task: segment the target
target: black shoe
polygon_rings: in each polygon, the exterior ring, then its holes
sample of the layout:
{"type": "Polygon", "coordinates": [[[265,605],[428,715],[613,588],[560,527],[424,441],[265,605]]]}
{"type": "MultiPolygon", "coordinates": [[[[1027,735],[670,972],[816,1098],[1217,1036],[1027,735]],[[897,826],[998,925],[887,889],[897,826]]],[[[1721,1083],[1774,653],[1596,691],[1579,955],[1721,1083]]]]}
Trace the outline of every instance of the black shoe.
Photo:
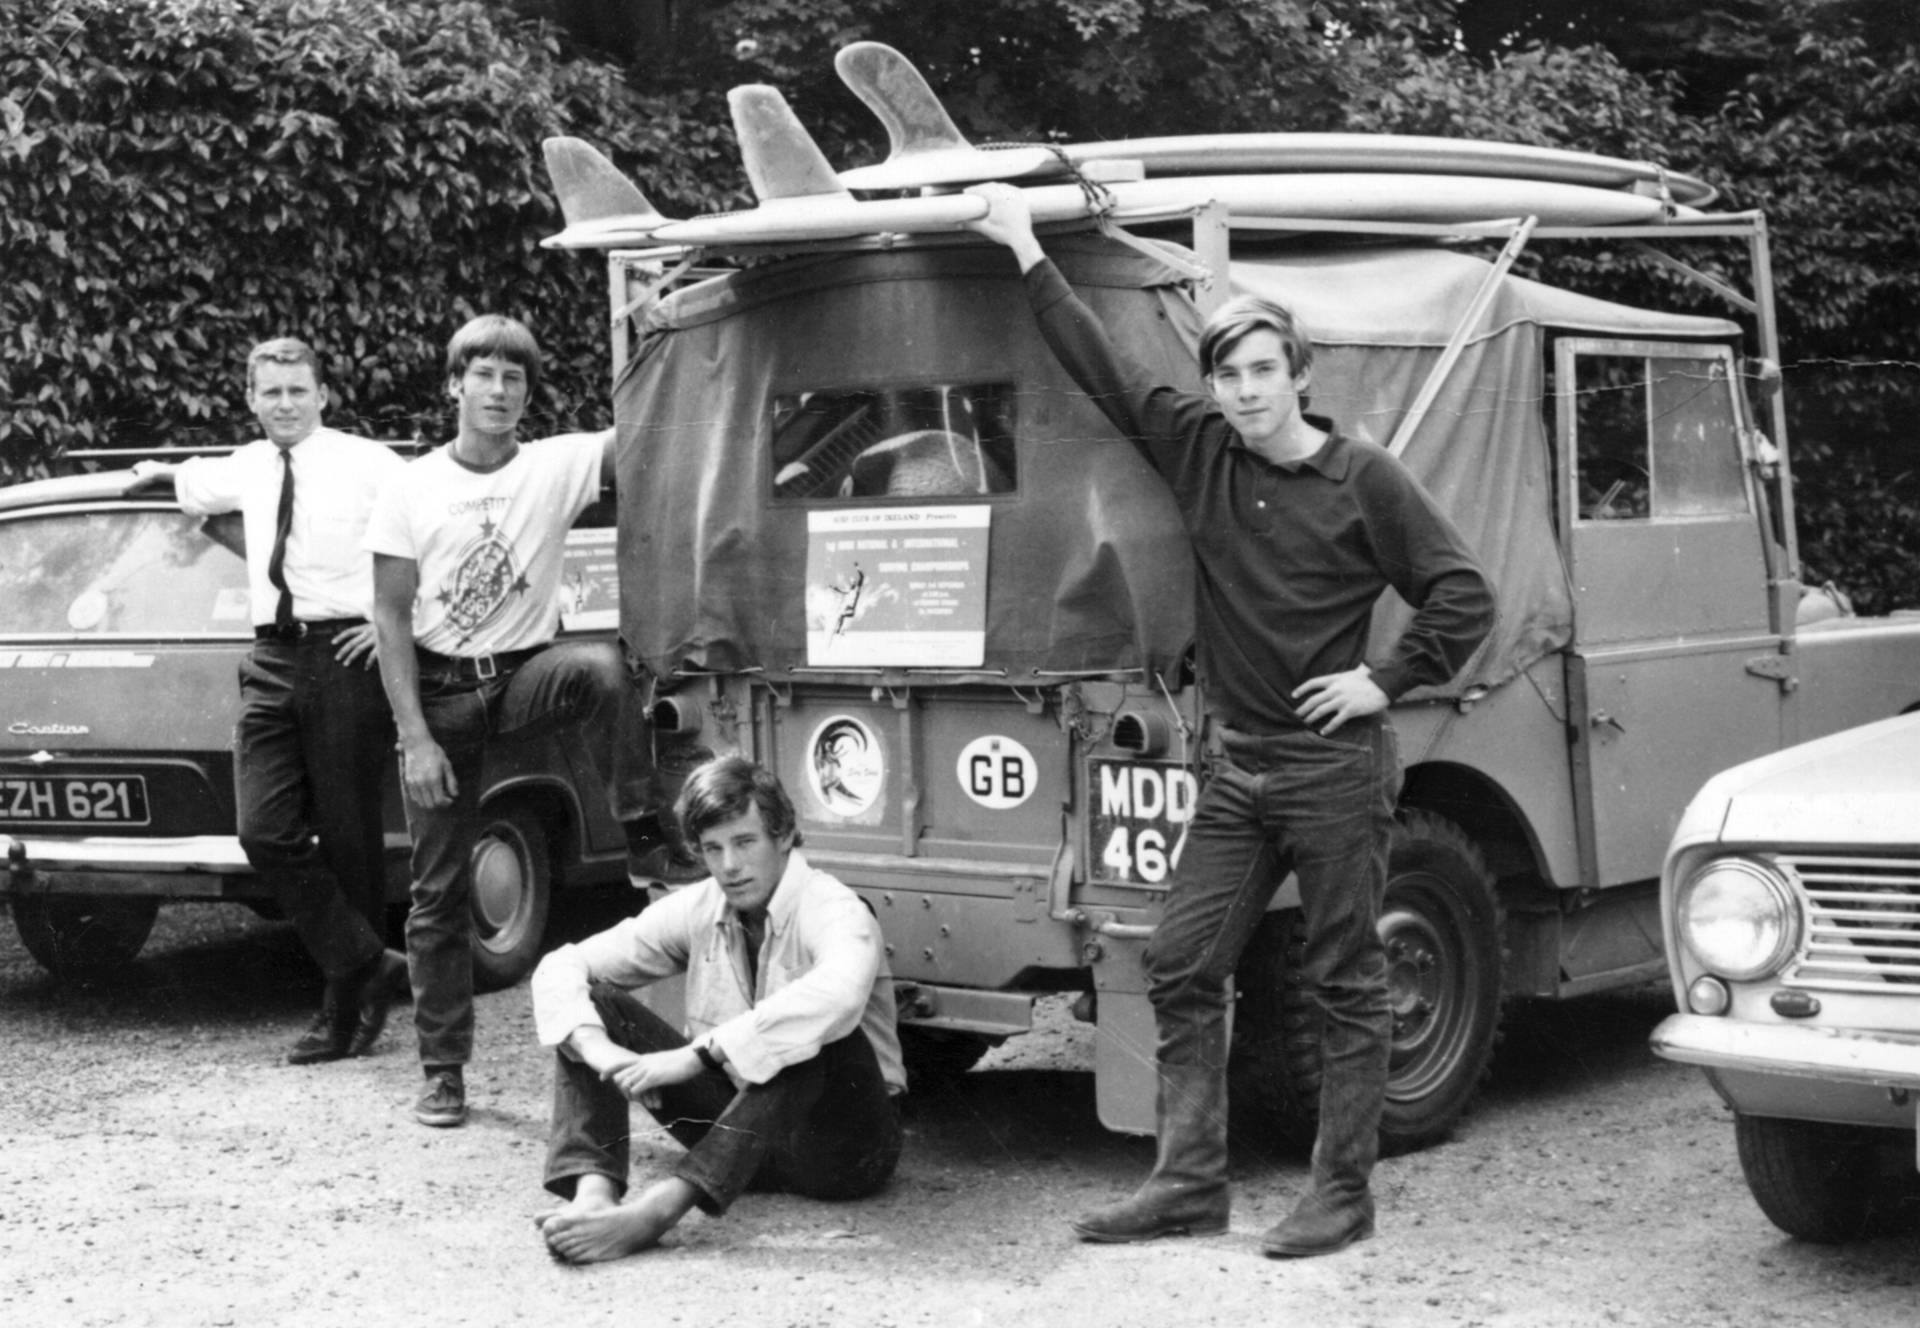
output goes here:
{"type": "Polygon", "coordinates": [[[464,1124],[467,1116],[463,1076],[458,1066],[429,1073],[426,1087],[414,1105],[414,1117],[421,1124],[438,1128],[458,1127],[464,1124]]]}
{"type": "Polygon", "coordinates": [[[329,986],[321,1008],[288,1053],[287,1062],[292,1065],[304,1065],[338,1060],[347,1056],[354,1032],[356,1013],[353,1003],[341,1001],[335,989],[329,986]]]}
{"type": "Polygon", "coordinates": [[[391,1004],[407,986],[408,970],[406,957],[393,950],[385,950],[373,962],[372,974],[363,980],[356,1008],[356,1018],[347,1052],[350,1057],[361,1057],[370,1054],[386,1025],[391,1004]]]}
{"type": "Polygon", "coordinates": [[[1261,1246],[1263,1253],[1272,1258],[1312,1257],[1336,1252],[1375,1234],[1374,1206],[1369,1196],[1345,1203],[1333,1204],[1310,1195],[1298,1204],[1292,1214],[1263,1235],[1261,1246]]]}
{"type": "Polygon", "coordinates": [[[1083,1240],[1101,1243],[1137,1243],[1172,1235],[1204,1236],[1224,1233],[1229,1229],[1230,1196],[1225,1185],[1188,1193],[1148,1187],[1125,1200],[1083,1214],[1072,1221],[1072,1228],[1083,1240]]]}

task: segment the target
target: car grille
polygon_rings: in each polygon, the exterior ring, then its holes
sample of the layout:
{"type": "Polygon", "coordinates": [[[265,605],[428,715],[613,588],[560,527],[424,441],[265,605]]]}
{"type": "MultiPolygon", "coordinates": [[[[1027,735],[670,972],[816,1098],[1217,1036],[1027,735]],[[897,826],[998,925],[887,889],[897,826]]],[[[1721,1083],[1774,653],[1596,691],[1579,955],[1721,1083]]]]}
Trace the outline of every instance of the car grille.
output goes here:
{"type": "Polygon", "coordinates": [[[1920,858],[1896,858],[1844,855],[1781,855],[1777,861],[1798,880],[1805,902],[1807,928],[1804,952],[1782,980],[1789,986],[1838,991],[1884,991],[1888,984],[1908,984],[1920,995],[1920,858]]]}

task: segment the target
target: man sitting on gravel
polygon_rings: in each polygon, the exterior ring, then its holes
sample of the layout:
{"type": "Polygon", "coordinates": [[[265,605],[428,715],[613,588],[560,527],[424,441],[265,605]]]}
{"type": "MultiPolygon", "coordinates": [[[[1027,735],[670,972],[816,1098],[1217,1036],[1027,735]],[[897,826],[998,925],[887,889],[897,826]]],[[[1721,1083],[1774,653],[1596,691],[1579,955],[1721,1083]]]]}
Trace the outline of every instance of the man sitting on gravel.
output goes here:
{"type": "Polygon", "coordinates": [[[877,1191],[893,1173],[902,1144],[895,1098],[905,1087],[891,983],[877,923],[863,901],[837,879],[805,861],[792,803],[774,774],[742,757],[722,757],[689,777],[676,809],[687,842],[698,848],[712,877],[657,899],[636,916],[544,958],[531,982],[539,1042],[557,1048],[555,1096],[545,1186],[567,1202],[537,1223],[556,1259],[581,1263],[618,1259],[651,1247],[694,1206],[718,1217],[749,1184],[824,1199],[856,1199],[877,1191]],[[629,1165],[629,1102],[645,1106],[689,1150],[669,1175],[623,1203],[629,1165]],[[688,1038],[635,999],[632,989],[685,972],[688,1038]]]}

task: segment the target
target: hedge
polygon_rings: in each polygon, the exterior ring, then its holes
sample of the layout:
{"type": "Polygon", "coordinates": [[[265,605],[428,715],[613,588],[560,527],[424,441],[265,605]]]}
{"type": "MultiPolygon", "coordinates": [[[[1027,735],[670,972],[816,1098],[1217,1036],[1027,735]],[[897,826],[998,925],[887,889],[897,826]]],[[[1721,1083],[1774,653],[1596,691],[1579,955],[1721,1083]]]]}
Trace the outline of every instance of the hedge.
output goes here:
{"type": "Polygon", "coordinates": [[[474,312],[502,311],[530,322],[550,357],[528,431],[598,426],[609,419],[604,270],[596,255],[541,251],[537,240],[561,226],[541,161],[540,140],[558,132],[584,135],[636,170],[673,156],[682,193],[700,192],[685,175],[725,147],[675,142],[682,117],[716,122],[705,108],[646,105],[623,86],[619,70],[589,61],[561,61],[553,32],[474,3],[385,0],[13,0],[0,40],[0,349],[0,459],[10,479],[42,473],[64,449],[234,442],[258,432],[242,398],[245,352],[269,335],[302,335],[329,357],[334,423],[382,437],[444,437],[451,426],[439,369],[447,336],[474,312]]]}

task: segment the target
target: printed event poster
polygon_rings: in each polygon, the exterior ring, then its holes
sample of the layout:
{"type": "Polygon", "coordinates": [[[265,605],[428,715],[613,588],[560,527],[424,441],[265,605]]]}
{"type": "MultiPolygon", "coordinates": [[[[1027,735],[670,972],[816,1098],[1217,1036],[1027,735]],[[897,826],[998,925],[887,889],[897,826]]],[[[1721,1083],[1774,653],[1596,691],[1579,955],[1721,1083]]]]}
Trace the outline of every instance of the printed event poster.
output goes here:
{"type": "Polygon", "coordinates": [[[806,603],[809,666],[977,667],[984,662],[986,593],[990,511],[986,505],[820,510],[810,511],[806,603]]]}
{"type": "Polygon", "coordinates": [[[565,547],[560,595],[562,629],[568,631],[612,630],[618,628],[619,588],[617,568],[616,530],[609,528],[577,528],[568,533],[565,547]]]}

